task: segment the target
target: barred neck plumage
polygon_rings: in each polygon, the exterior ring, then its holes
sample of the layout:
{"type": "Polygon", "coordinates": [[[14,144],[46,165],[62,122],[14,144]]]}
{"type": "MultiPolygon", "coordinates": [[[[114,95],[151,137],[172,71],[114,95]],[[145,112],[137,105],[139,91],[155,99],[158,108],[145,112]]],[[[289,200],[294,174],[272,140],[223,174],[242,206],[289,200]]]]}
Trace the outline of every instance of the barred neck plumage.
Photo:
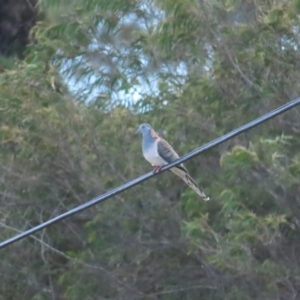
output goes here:
{"type": "Polygon", "coordinates": [[[153,144],[154,142],[158,137],[158,136],[154,130],[152,129],[150,129],[150,130],[144,133],[143,134],[142,145],[143,151],[147,151],[153,144]]]}

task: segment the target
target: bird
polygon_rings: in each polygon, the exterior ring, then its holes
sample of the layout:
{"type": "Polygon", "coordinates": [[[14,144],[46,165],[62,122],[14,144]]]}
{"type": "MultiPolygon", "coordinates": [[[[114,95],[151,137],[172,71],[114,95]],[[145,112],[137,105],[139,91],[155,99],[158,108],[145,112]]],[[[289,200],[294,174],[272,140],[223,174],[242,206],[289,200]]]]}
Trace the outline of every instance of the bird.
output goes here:
{"type": "MultiPolygon", "coordinates": [[[[142,149],[144,158],[154,166],[153,174],[159,172],[162,168],[164,166],[177,160],[179,156],[168,142],[159,136],[149,124],[143,122],[139,127],[136,133],[142,133],[143,137],[142,142],[142,149]]],[[[203,198],[203,200],[207,201],[210,199],[206,195],[204,191],[199,187],[195,181],[189,174],[187,170],[183,164],[180,164],[170,169],[171,172],[178,176],[190,187],[199,195],[203,198]]]]}

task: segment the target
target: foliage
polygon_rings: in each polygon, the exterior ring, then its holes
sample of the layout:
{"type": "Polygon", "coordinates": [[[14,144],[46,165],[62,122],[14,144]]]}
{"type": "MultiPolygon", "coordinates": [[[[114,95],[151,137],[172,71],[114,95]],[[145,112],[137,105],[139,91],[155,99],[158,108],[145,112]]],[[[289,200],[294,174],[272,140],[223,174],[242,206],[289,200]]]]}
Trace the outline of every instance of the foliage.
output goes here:
{"type": "MultiPolygon", "coordinates": [[[[1,58],[4,69],[0,74],[0,161],[1,171],[0,212],[1,240],[32,227],[146,172],[151,168],[141,155],[140,140],[134,133],[141,122],[149,122],[182,155],[299,95],[299,1],[245,1],[219,1],[163,0],[150,1],[98,0],[73,1],[43,0],[40,5],[45,17],[30,31],[38,42],[28,46],[22,60],[15,57],[1,58]]],[[[209,299],[295,299],[299,293],[299,244],[300,230],[299,189],[300,161],[298,140],[299,130],[299,108],[290,111],[185,163],[191,174],[212,200],[206,203],[168,171],[103,203],[71,217],[0,251],[0,264],[3,270],[0,292],[3,299],[209,299]]]]}

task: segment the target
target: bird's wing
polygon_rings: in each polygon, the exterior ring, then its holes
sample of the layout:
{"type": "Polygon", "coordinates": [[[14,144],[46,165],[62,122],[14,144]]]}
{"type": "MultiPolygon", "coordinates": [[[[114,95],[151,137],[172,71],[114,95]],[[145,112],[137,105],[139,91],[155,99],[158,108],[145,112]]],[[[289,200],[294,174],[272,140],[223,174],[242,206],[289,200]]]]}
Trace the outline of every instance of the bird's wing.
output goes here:
{"type": "MultiPolygon", "coordinates": [[[[169,163],[171,163],[178,159],[179,157],[179,156],[168,142],[161,138],[160,137],[157,143],[157,150],[160,157],[164,160],[169,163]]],[[[188,172],[187,171],[183,164],[179,164],[181,165],[175,166],[178,168],[186,172],[188,172]]]]}
{"type": "MultiPolygon", "coordinates": [[[[192,177],[188,174],[187,169],[183,166],[185,165],[181,164],[174,167],[169,170],[178,176],[199,195],[206,201],[210,199],[207,197],[203,190],[199,187],[192,177]]],[[[171,163],[178,159],[179,157],[178,155],[170,145],[164,140],[160,138],[157,143],[157,148],[159,156],[165,161],[169,163],[171,163]]]]}

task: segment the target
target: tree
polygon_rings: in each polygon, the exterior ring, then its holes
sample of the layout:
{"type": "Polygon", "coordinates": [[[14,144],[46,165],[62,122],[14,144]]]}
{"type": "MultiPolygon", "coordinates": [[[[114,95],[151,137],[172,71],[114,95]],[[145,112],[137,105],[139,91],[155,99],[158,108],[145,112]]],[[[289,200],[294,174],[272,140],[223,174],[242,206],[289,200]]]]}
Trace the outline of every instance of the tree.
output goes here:
{"type": "MultiPolygon", "coordinates": [[[[298,79],[299,67],[298,1],[191,1],[187,0],[165,1],[111,1],[93,0],[72,2],[47,0],[41,3],[45,18],[30,31],[38,42],[27,46],[24,58],[0,75],[1,135],[1,240],[40,223],[148,171],[150,167],[142,158],[139,138],[133,134],[141,122],[150,122],[181,155],[299,95],[298,79]]],[[[54,225],[30,238],[23,240],[0,251],[2,269],[5,273],[0,290],[5,299],[228,299],[294,299],[299,292],[299,199],[298,195],[299,159],[297,139],[299,109],[296,108],[186,163],[192,175],[212,199],[205,203],[173,175],[165,173],[102,204],[54,225]]]]}

